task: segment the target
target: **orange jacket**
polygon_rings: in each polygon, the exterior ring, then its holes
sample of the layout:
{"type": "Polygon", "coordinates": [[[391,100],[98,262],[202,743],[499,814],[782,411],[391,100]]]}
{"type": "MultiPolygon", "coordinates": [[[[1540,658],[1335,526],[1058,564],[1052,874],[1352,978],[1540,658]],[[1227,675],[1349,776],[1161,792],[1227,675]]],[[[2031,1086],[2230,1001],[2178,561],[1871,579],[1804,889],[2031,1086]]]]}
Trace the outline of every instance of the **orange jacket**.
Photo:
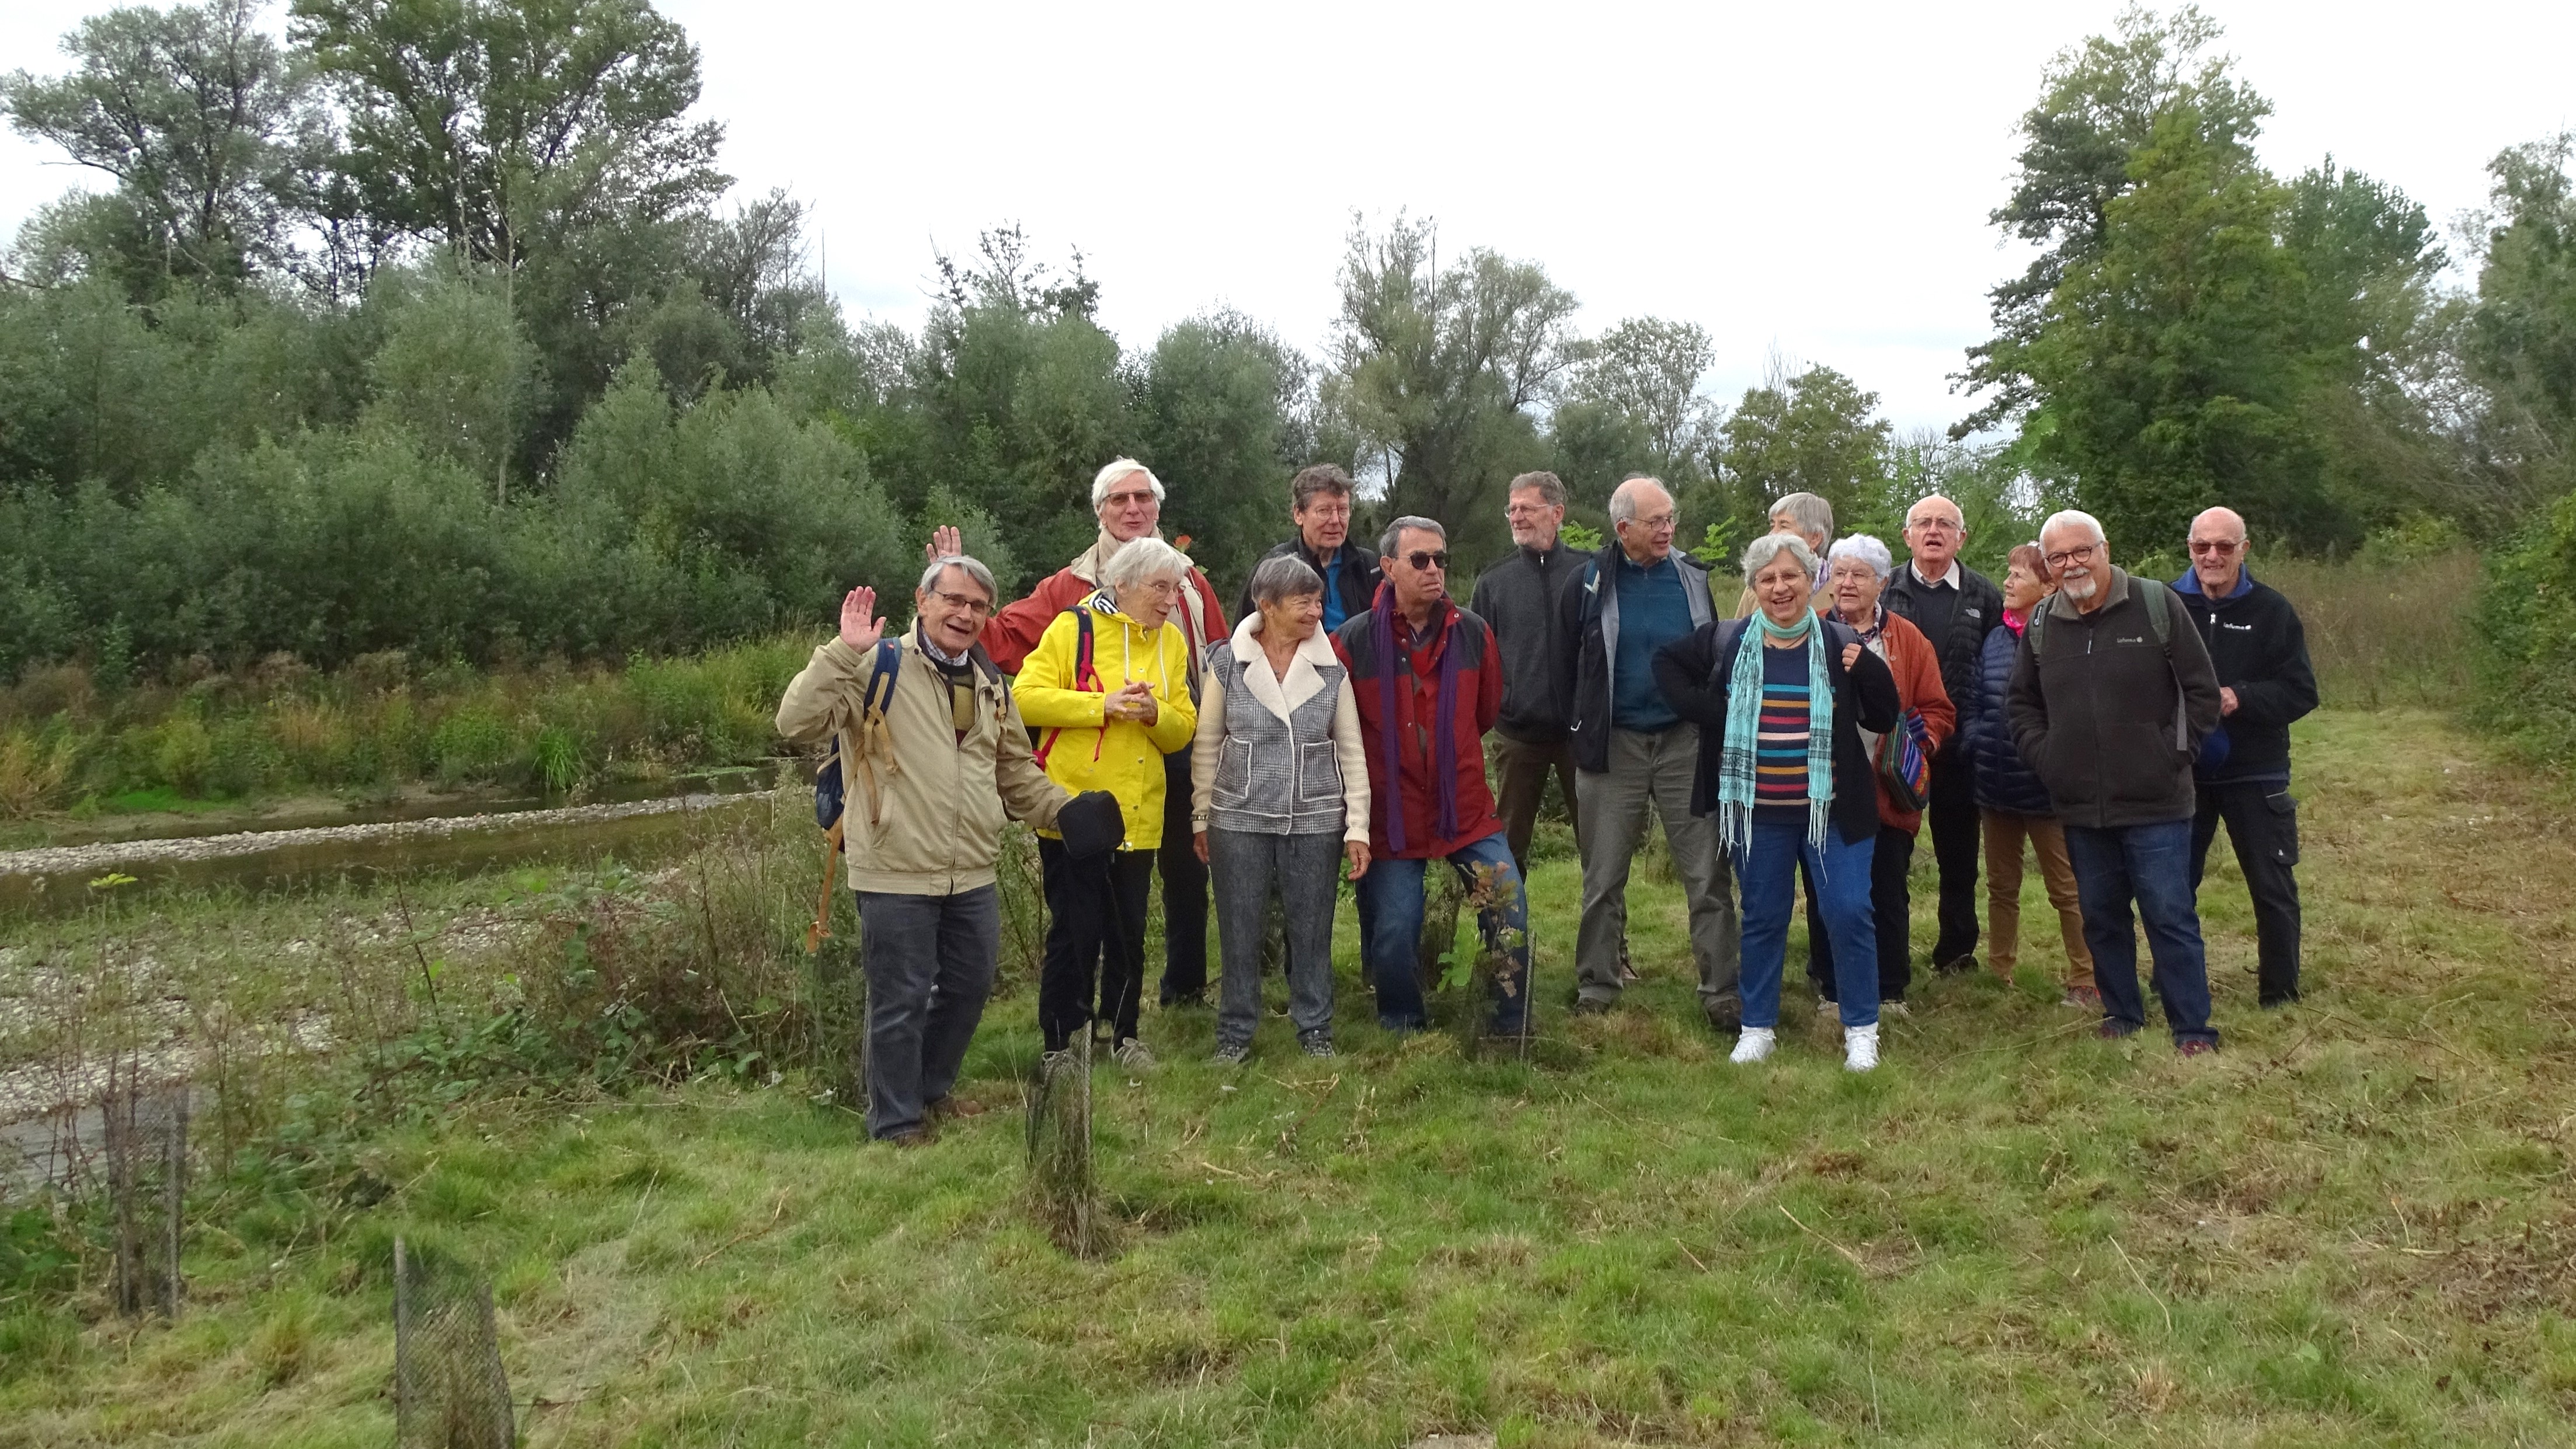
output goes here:
{"type": "MultiPolygon", "coordinates": [[[[1885,623],[1877,647],[1895,677],[1902,707],[1921,713],[1929,735],[1927,753],[1936,753],[1957,730],[1956,712],[1943,684],[1939,658],[1931,643],[1913,623],[1892,611],[1883,611],[1885,623]]],[[[1884,777],[1876,777],[1878,782],[1880,820],[1886,826],[1912,834],[1920,829],[1921,813],[1899,811],[1890,798],[1884,777]]]]}

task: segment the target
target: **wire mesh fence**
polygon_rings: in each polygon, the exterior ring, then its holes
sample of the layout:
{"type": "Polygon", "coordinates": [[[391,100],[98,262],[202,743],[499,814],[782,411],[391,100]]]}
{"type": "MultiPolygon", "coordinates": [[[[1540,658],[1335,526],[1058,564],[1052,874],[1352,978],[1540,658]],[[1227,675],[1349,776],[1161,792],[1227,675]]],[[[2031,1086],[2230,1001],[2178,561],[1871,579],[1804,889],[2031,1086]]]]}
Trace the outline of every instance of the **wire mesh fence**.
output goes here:
{"type": "Polygon", "coordinates": [[[1043,1056],[1028,1099],[1027,1146],[1031,1186],[1038,1213],[1059,1245],[1078,1256],[1091,1256],[1104,1250],[1092,1164],[1091,1103],[1092,1033],[1085,1028],[1067,1049],[1043,1056]]]}
{"type": "MultiPolygon", "coordinates": [[[[131,1317],[155,1310],[175,1318],[183,1295],[181,1267],[188,1171],[190,1084],[146,1080],[136,1053],[115,1053],[108,1058],[106,1086],[97,1103],[95,1175],[105,1186],[111,1227],[114,1298],[119,1312],[131,1317]]],[[[77,1165],[82,1155],[80,1113],[71,1120],[70,1160],[77,1165]]]]}
{"type": "Polygon", "coordinates": [[[488,1280],[443,1253],[417,1250],[401,1236],[394,1243],[395,1295],[395,1396],[397,1449],[509,1449],[515,1442],[515,1424],[506,1377],[499,1354],[494,1306],[488,1280]]]}

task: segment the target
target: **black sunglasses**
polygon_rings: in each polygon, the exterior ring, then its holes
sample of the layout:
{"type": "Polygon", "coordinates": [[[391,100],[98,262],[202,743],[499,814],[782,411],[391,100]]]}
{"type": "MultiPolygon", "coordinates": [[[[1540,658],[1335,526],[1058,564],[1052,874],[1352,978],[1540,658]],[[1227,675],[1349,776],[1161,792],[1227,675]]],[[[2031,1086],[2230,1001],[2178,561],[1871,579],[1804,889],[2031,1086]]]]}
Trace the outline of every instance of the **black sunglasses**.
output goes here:
{"type": "Polygon", "coordinates": [[[1414,550],[1406,556],[1411,567],[1417,571],[1432,568],[1437,568],[1445,572],[1449,559],[1449,553],[1445,550],[1432,551],[1414,550]]]}

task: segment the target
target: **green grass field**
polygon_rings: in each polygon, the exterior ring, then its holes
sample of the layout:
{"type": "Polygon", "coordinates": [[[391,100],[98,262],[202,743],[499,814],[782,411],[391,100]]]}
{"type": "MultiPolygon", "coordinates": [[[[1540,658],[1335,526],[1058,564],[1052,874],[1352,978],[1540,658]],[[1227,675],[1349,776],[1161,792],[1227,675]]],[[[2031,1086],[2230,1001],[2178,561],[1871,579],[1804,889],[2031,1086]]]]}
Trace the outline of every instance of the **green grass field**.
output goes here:
{"type": "Polygon", "coordinates": [[[1452,1036],[1381,1037],[1343,947],[1340,1059],[1310,1063],[1271,1019],[1248,1071],[1209,1068],[1206,1013],[1149,1014],[1145,1033],[1167,1063],[1143,1079],[1099,1072],[1097,1157],[1115,1251],[1079,1260],[1054,1247],[1029,1207],[1018,1102],[1036,1040],[1028,982],[994,1004],[970,1065],[969,1095],[993,1107],[919,1152],[861,1145],[856,1121],[791,1077],[771,1090],[705,1085],[621,1097],[491,1096],[368,1142],[360,1155],[383,1200],[311,1219],[248,1207],[195,1233],[190,1308],[175,1326],[103,1319],[90,1299],[21,1303],[0,1326],[0,1444],[380,1445],[390,1441],[389,1251],[399,1231],[493,1272],[505,1358],[528,1445],[1406,1445],[1432,1433],[1491,1433],[1503,1444],[1909,1444],[2475,1445],[2576,1444],[2576,1012],[2576,851],[2565,804],[2429,713],[2324,713],[2299,728],[2309,1001],[2280,1014],[2254,1008],[2250,914],[2231,862],[2203,894],[2224,1053],[2183,1062],[2156,1031],[2108,1044],[2055,998],[2049,919],[2030,881],[2023,980],[1945,979],[1921,985],[1876,1074],[1854,1078],[1794,981],[1773,1062],[1738,1070],[1696,1019],[1677,888],[1639,875],[1632,944],[1646,983],[1609,1019],[1566,1018],[1577,871],[1559,860],[1534,875],[1545,1042],[1536,1063],[1463,1059],[1452,1036]]]}

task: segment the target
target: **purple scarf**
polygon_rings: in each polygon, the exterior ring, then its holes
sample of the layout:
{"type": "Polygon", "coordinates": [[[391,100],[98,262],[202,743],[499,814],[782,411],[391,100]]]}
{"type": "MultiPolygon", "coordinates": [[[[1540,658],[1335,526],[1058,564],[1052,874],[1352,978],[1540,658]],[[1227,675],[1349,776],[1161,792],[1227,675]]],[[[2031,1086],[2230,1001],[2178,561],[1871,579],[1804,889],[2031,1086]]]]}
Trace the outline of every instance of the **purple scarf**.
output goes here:
{"type": "MultiPolygon", "coordinates": [[[[1400,776],[1402,761],[1398,677],[1414,673],[1409,652],[1398,646],[1392,586],[1381,583],[1372,607],[1372,645],[1381,667],[1381,751],[1388,768],[1387,818],[1389,850],[1398,854],[1407,849],[1400,776]]],[[[1455,627],[1455,614],[1444,601],[1435,629],[1441,635],[1436,732],[1433,753],[1435,820],[1439,840],[1454,839],[1459,831],[1455,734],[1457,683],[1456,652],[1447,636],[1455,627]]]]}

